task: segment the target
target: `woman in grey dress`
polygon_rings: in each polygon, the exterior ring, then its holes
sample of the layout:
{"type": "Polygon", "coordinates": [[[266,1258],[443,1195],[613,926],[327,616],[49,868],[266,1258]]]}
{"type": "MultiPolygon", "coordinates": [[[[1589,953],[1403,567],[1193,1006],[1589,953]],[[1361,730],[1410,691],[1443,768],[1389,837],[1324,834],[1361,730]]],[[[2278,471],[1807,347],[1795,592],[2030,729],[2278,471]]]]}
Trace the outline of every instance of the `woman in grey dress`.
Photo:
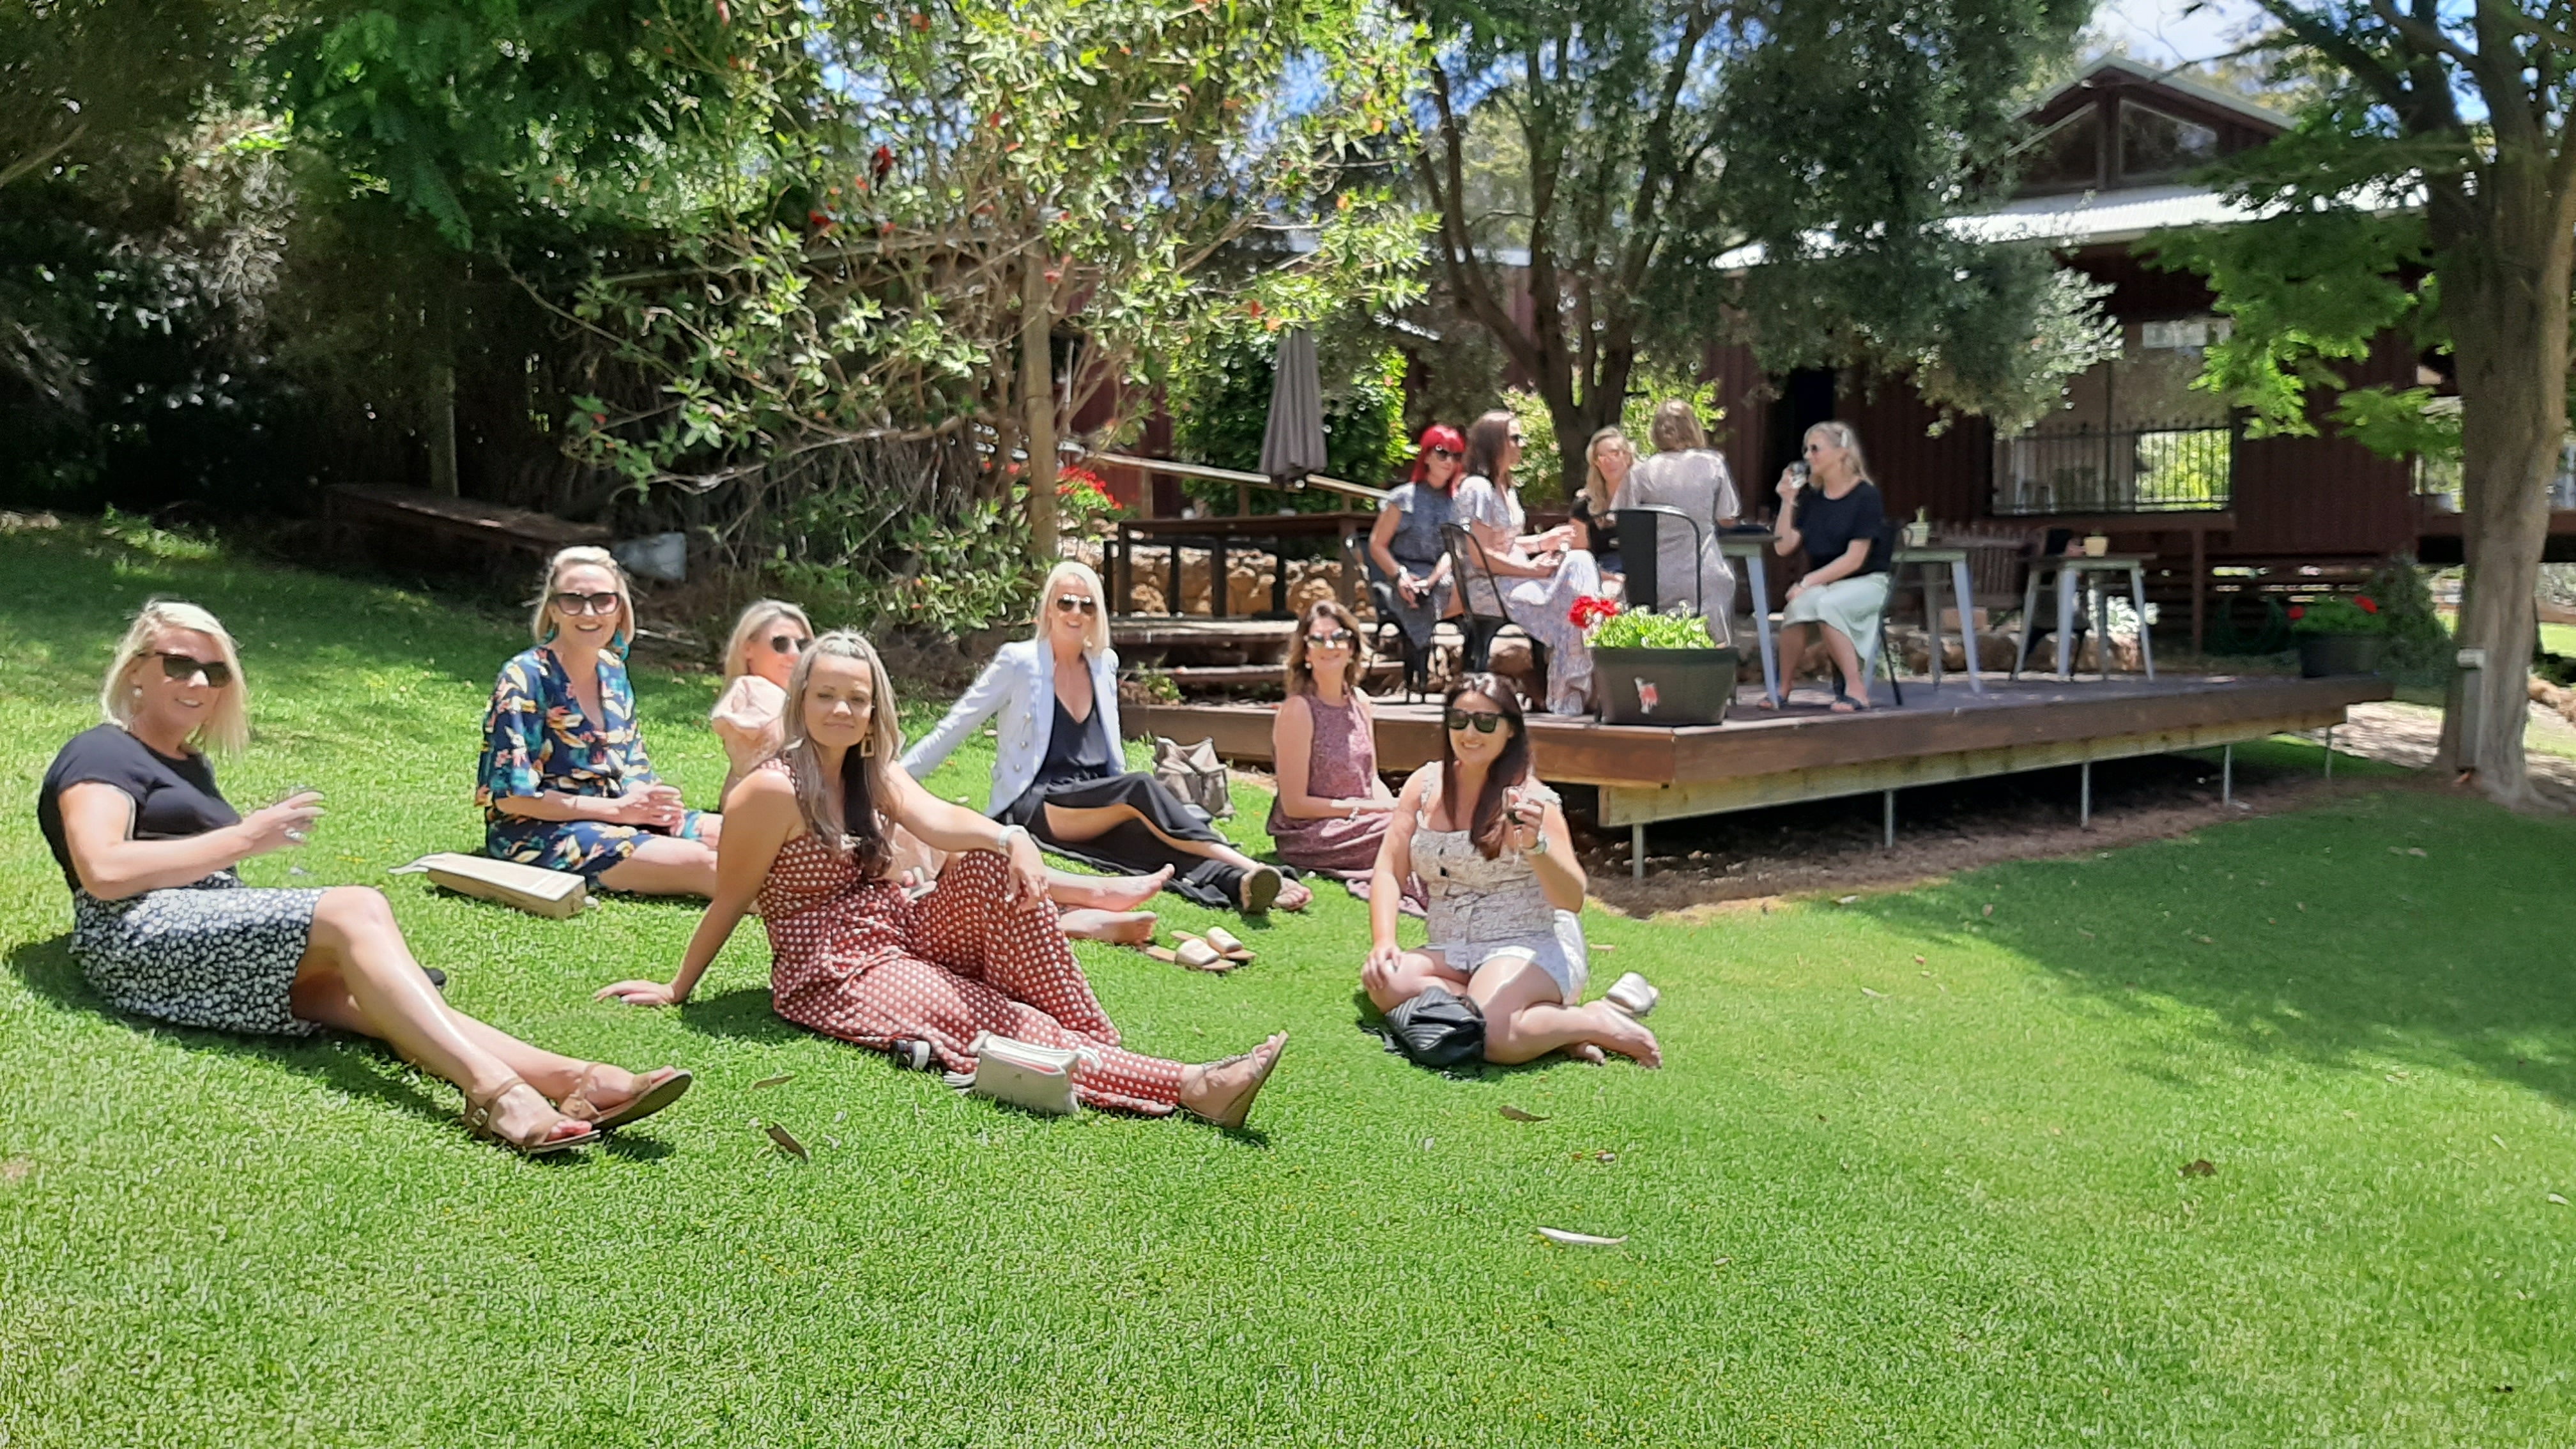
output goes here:
{"type": "MultiPolygon", "coordinates": [[[[1656,554],[1657,598],[1631,600],[1667,611],[1680,607],[1704,613],[1712,636],[1721,647],[1729,642],[1736,580],[1720,549],[1721,530],[1736,521],[1741,509],[1724,457],[1708,448],[1706,436],[1690,403],[1672,398],[1657,406],[1649,434],[1656,452],[1635,466],[1616,496],[1615,508],[1657,506],[1677,509],[1699,526],[1696,556],[1690,531],[1667,519],[1658,521],[1656,554]]],[[[1767,608],[1767,601],[1755,600],[1754,608],[1767,608]]]]}

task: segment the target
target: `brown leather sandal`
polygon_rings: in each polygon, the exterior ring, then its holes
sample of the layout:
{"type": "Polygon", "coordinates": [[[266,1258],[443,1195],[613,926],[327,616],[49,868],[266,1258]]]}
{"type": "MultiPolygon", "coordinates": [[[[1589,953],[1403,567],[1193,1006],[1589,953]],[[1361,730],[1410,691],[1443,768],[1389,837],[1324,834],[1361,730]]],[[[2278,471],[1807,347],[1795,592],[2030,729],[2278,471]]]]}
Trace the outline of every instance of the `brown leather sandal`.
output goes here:
{"type": "Polygon", "coordinates": [[[665,1067],[637,1077],[638,1090],[625,1104],[603,1114],[591,1100],[598,1063],[583,1070],[573,1090],[557,1103],[557,1108],[564,1116],[590,1123],[595,1130],[603,1133],[644,1119],[672,1105],[690,1090],[694,1078],[685,1068],[665,1067]]]}
{"type": "Polygon", "coordinates": [[[522,1079],[515,1079],[498,1091],[480,1099],[466,1092],[466,1105],[461,1115],[462,1123],[474,1137],[498,1142],[528,1157],[549,1155],[590,1145],[600,1140],[600,1133],[594,1128],[572,1136],[548,1137],[531,1144],[506,1135],[494,1125],[497,1106],[503,1098],[521,1089],[535,1093],[536,1089],[522,1079]]]}

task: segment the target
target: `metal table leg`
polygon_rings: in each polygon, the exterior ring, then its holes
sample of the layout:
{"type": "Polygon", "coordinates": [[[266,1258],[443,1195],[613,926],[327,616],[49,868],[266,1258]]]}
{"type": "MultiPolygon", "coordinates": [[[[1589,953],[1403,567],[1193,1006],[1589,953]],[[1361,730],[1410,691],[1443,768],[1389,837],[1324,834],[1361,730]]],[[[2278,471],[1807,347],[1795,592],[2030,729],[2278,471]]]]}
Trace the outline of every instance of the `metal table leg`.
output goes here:
{"type": "Polygon", "coordinates": [[[1766,562],[1761,551],[1757,550],[1747,556],[1752,594],[1753,613],[1764,674],[1766,697],[1775,709],[1783,704],[1773,628],[1769,613],[1766,562]]]}
{"type": "Polygon", "coordinates": [[[1930,642],[1930,674],[1931,688],[1937,691],[1944,677],[1944,646],[1938,616],[1940,610],[1938,597],[1939,569],[1934,563],[1916,564],[1925,601],[1927,632],[1930,642]]]}
{"type": "Polygon", "coordinates": [[[2108,595],[2101,574],[2095,571],[2087,571],[2083,581],[2088,591],[2095,624],[2100,679],[2107,683],[2112,667],[2112,654],[2108,629],[2108,595]]]}
{"type": "Polygon", "coordinates": [[[2146,678],[2151,682],[2156,678],[2151,639],[2145,611],[2146,605],[2143,589],[2144,567],[2132,566],[2130,573],[2130,584],[2133,607],[2138,621],[2141,656],[2146,678]]]}
{"type": "Polygon", "coordinates": [[[1631,829],[1632,878],[1642,880],[1646,877],[1645,852],[1645,827],[1643,823],[1633,823],[1631,829]]]}
{"type": "Polygon", "coordinates": [[[2041,571],[2039,564],[2034,561],[2026,578],[2019,629],[2009,678],[2016,683],[2022,675],[2032,632],[2041,571]]]}
{"type": "Polygon", "coordinates": [[[2075,571],[2060,566],[2056,573],[2057,614],[2056,619],[2056,677],[2061,681],[2071,680],[2072,661],[2072,623],[2076,617],[2073,613],[2077,581],[2075,571]]]}
{"type": "Polygon", "coordinates": [[[1963,560],[1953,560],[1951,566],[1953,590],[1960,614],[1967,676],[1972,694],[1983,696],[1984,692],[1981,676],[1980,642],[1972,616],[1972,586],[1968,564],[1963,560]]]}

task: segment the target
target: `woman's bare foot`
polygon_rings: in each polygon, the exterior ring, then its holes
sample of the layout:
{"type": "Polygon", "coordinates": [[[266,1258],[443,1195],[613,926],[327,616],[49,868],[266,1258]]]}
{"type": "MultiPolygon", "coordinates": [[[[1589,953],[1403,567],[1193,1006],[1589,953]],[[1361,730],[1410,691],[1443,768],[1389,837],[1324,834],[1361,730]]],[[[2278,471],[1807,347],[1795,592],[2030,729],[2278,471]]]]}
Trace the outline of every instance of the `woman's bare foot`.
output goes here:
{"type": "Polygon", "coordinates": [[[541,1153],[592,1141],[597,1133],[587,1124],[557,1112],[536,1089],[523,1080],[514,1080],[497,1093],[479,1098],[470,1092],[466,1094],[465,1126],[475,1135],[496,1140],[525,1153],[541,1153]]]}
{"type": "Polygon", "coordinates": [[[1598,1030],[1593,1043],[1612,1052],[1631,1057],[1644,1067],[1657,1068],[1661,1065],[1660,1047],[1653,1033],[1641,1023],[1621,1012],[1596,1002],[1593,1009],[1598,1030]]]}
{"type": "Polygon", "coordinates": [[[1080,876],[1057,872],[1051,873],[1048,895],[1056,904],[1071,908],[1086,908],[1113,913],[1129,912],[1159,893],[1174,875],[1173,867],[1167,866],[1152,874],[1110,877],[1080,876]]]}
{"type": "Polygon", "coordinates": [[[1065,935],[1071,938],[1123,945],[1144,945],[1153,939],[1158,919],[1152,912],[1118,911],[1081,907],[1064,910],[1059,917],[1059,923],[1065,935]]]}
{"type": "Polygon", "coordinates": [[[1275,904],[1278,909],[1293,911],[1303,910],[1313,902],[1314,896],[1312,889],[1301,882],[1291,879],[1283,879],[1275,904]]]}
{"type": "Polygon", "coordinates": [[[1252,1052],[1209,1064],[1185,1067],[1179,1103],[1186,1110],[1228,1130],[1242,1126],[1253,1103],[1282,1053],[1288,1034],[1276,1033],[1252,1052]]]}
{"type": "Polygon", "coordinates": [[[1576,1044],[1565,1049],[1567,1055],[1577,1061],[1596,1066],[1606,1064],[1606,1055],[1600,1046],[1586,1042],[1576,1044]]]}

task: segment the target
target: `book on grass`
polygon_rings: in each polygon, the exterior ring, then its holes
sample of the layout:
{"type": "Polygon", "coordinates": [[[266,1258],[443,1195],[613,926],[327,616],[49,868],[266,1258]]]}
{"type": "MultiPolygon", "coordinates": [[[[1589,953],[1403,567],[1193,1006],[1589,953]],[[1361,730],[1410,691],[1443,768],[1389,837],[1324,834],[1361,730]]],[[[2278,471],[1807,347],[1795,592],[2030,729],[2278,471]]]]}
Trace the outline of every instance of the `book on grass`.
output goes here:
{"type": "Polygon", "coordinates": [[[967,1050],[978,1059],[974,1073],[948,1075],[949,1085],[1045,1114],[1068,1115],[1080,1110],[1073,1092],[1072,1072],[1080,1057],[1079,1050],[1053,1048],[980,1031],[967,1050]]]}
{"type": "Polygon", "coordinates": [[[518,863],[456,853],[431,854],[388,872],[396,874],[425,873],[434,885],[480,899],[507,905],[544,917],[566,920],[582,910],[586,902],[586,881],[582,876],[518,863]]]}

